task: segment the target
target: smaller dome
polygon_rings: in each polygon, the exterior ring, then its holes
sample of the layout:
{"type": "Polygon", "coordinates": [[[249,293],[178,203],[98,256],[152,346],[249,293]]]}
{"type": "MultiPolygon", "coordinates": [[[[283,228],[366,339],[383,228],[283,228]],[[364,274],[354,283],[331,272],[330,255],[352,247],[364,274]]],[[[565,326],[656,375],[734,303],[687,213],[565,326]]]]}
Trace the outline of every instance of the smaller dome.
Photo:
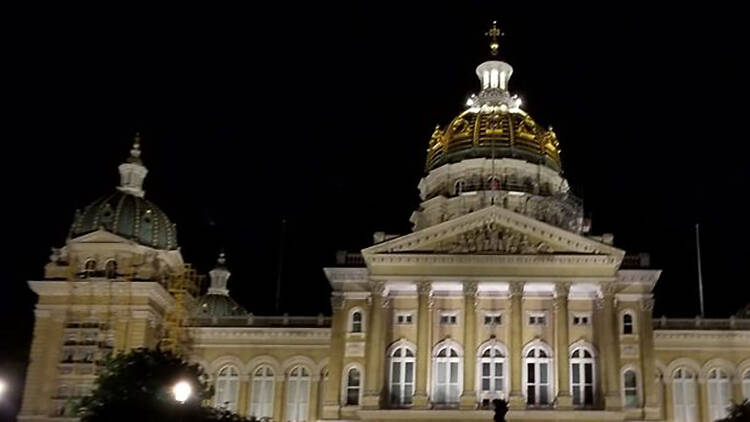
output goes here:
{"type": "Polygon", "coordinates": [[[248,314],[244,308],[228,295],[218,294],[207,294],[198,298],[190,316],[194,318],[207,318],[205,317],[215,318],[241,316],[247,316],[248,314]]]}
{"type": "Polygon", "coordinates": [[[70,230],[70,237],[77,237],[97,230],[102,229],[149,247],[166,250],[173,250],[177,248],[176,227],[162,210],[152,202],[143,198],[118,190],[111,194],[103,196],[84,208],[83,212],[77,212],[72,226],[70,230]]]}

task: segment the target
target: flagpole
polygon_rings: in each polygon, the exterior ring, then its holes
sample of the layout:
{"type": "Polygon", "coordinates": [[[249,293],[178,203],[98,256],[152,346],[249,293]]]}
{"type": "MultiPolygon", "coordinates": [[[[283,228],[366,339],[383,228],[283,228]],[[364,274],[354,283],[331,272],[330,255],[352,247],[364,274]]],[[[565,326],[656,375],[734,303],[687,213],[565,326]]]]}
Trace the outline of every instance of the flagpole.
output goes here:
{"type": "Polygon", "coordinates": [[[702,275],[701,260],[700,245],[699,228],[699,224],[696,223],[695,227],[696,233],[696,240],[697,260],[698,280],[699,286],[700,308],[700,314],[701,318],[705,318],[704,307],[704,301],[703,286],[702,275]]]}

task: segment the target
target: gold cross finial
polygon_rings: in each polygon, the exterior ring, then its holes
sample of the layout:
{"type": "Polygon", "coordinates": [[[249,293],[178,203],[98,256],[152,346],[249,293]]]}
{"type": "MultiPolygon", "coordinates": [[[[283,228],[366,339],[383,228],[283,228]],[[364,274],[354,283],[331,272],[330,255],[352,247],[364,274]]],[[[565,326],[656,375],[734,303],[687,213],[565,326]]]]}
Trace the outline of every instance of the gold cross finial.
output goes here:
{"type": "Polygon", "coordinates": [[[491,55],[496,56],[498,55],[499,47],[499,37],[504,35],[498,27],[496,20],[492,22],[492,26],[489,30],[485,35],[490,38],[490,43],[491,55]]]}

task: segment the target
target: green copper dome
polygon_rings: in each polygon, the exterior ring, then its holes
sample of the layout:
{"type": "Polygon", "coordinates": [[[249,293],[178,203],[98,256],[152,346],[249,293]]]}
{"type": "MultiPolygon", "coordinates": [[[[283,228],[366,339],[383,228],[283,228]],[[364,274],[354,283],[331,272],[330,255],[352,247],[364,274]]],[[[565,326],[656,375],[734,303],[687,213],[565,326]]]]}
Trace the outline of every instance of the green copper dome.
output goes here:
{"type": "Polygon", "coordinates": [[[208,317],[215,318],[238,316],[247,316],[248,314],[246,310],[228,295],[220,294],[207,294],[198,298],[190,316],[195,318],[208,317]]]}
{"type": "Polygon", "coordinates": [[[77,213],[70,231],[70,237],[77,237],[101,229],[134,241],[142,245],[158,249],[172,250],[177,248],[176,228],[165,213],[157,206],[153,202],[126,192],[118,190],[98,199],[77,213]]]}

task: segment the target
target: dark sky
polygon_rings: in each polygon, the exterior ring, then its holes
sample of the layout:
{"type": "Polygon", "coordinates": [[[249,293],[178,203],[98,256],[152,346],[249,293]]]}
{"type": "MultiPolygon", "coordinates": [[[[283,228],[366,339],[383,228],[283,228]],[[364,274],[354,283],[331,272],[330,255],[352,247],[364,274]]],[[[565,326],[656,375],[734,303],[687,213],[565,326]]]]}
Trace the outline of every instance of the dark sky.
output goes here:
{"type": "Polygon", "coordinates": [[[435,124],[448,124],[479,85],[473,71],[486,55],[485,29],[494,17],[505,31],[500,55],[516,69],[509,86],[524,99],[524,108],[542,125],[553,125],[562,145],[565,174],[593,220],[593,233],[614,232],[616,245],[630,252],[650,252],[654,266],[665,270],[656,290],[656,315],[691,317],[698,313],[694,224],[701,222],[706,308],[709,317],[727,317],[750,299],[745,266],[750,248],[745,204],[750,150],[745,129],[748,90],[747,31],[739,10],[713,15],[702,10],[658,10],[630,5],[629,9],[510,10],[505,3],[463,3],[440,8],[366,7],[265,5],[245,10],[80,9],[19,11],[5,14],[3,52],[5,116],[2,170],[6,245],[0,270],[4,290],[0,298],[0,375],[16,378],[25,368],[36,300],[25,281],[41,277],[51,246],[62,246],[74,213],[118,184],[117,166],[126,157],[134,131],[143,133],[147,197],[161,206],[176,223],[184,257],[205,273],[211,268],[219,248],[224,245],[233,274],[229,286],[235,298],[255,314],[272,314],[281,218],[288,220],[284,261],[282,311],[297,314],[329,313],[329,289],[321,268],[332,263],[336,249],[358,250],[370,244],[372,232],[407,233],[409,215],[418,203],[417,183],[422,174],[426,146],[435,124]]]}

